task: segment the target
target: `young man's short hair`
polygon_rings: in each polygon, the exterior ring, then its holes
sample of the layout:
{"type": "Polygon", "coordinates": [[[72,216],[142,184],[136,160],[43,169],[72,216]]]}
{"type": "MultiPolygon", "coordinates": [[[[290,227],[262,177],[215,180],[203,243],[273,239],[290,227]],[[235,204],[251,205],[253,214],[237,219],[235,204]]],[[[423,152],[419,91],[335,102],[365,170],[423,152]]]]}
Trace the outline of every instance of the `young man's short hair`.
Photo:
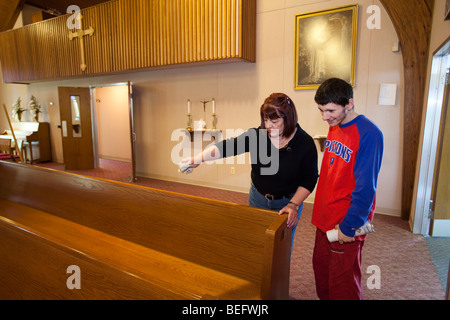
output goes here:
{"type": "Polygon", "coordinates": [[[322,105],[326,105],[332,103],[345,107],[353,97],[353,89],[351,85],[345,81],[341,79],[337,78],[330,78],[321,84],[317,91],[314,99],[317,104],[322,105]]]}

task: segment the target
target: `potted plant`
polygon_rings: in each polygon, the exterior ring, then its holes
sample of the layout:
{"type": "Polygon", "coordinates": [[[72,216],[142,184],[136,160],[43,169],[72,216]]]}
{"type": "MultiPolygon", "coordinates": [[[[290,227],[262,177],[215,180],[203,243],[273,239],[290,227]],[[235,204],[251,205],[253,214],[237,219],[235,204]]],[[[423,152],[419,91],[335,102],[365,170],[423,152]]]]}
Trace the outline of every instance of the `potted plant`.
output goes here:
{"type": "Polygon", "coordinates": [[[27,109],[22,108],[21,103],[21,101],[20,96],[13,105],[13,116],[16,115],[18,120],[21,121],[22,115],[23,112],[27,110],[27,109]]]}
{"type": "Polygon", "coordinates": [[[39,104],[37,99],[36,99],[33,94],[29,103],[30,110],[34,110],[33,111],[35,115],[35,117],[34,118],[36,122],[39,122],[39,113],[42,113],[41,109],[41,105],[39,104]]]}

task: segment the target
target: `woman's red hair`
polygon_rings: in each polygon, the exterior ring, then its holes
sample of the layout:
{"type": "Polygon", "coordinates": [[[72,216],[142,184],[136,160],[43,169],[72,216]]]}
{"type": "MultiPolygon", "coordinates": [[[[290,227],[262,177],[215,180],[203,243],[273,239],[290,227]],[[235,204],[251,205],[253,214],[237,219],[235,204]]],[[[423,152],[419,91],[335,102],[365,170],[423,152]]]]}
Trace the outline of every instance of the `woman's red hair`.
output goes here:
{"type": "Polygon", "coordinates": [[[273,119],[284,118],[284,129],[282,133],[283,136],[288,137],[294,132],[298,121],[298,118],[295,106],[293,102],[286,94],[282,93],[273,93],[268,97],[266,98],[263,104],[260,109],[261,123],[261,128],[265,130],[265,125],[264,120],[267,119],[275,120],[273,119]]]}

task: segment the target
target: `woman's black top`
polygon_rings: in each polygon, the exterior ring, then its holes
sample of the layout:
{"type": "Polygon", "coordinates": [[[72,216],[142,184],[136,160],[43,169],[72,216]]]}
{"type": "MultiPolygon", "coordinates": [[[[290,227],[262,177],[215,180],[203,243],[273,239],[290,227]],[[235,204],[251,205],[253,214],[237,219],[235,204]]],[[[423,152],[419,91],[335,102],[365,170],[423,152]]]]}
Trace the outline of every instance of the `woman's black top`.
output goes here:
{"type": "Polygon", "coordinates": [[[252,182],[258,191],[263,194],[270,194],[276,196],[292,196],[300,186],[305,188],[311,192],[314,190],[318,177],[318,171],[317,150],[313,139],[297,123],[297,130],[294,136],[287,145],[280,149],[276,148],[271,142],[266,129],[256,128],[252,128],[237,137],[235,137],[216,143],[222,157],[236,156],[245,152],[250,152],[251,166],[252,166],[251,177],[252,182]]]}

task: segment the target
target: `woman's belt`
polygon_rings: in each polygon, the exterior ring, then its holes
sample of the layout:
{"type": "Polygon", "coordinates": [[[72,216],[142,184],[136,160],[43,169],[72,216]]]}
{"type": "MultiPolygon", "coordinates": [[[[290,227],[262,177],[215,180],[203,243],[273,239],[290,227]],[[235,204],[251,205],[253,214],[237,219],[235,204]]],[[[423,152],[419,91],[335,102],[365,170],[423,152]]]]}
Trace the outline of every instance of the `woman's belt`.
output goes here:
{"type": "Polygon", "coordinates": [[[286,198],[290,199],[295,194],[293,193],[289,194],[291,195],[274,195],[266,193],[260,191],[255,187],[256,190],[268,200],[274,201],[275,200],[280,200],[286,198]]]}
{"type": "Polygon", "coordinates": [[[269,200],[280,200],[284,198],[290,198],[287,196],[279,196],[268,194],[263,194],[266,199],[269,200]]]}

